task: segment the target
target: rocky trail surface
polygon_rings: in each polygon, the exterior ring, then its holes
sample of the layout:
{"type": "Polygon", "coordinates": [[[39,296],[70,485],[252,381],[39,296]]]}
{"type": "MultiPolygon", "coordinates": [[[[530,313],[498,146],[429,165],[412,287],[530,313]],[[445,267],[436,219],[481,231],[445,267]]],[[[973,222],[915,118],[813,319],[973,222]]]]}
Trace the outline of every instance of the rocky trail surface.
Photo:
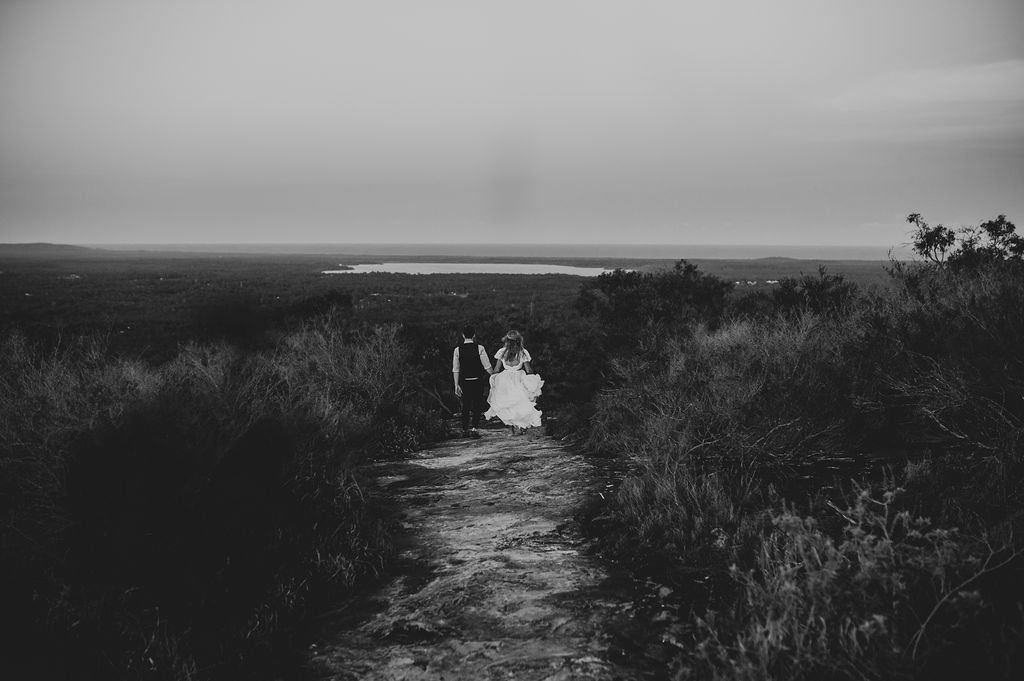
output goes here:
{"type": "Polygon", "coordinates": [[[555,441],[540,435],[513,436],[505,431],[484,431],[481,440],[457,440],[418,454],[412,461],[379,464],[377,479],[397,496],[410,541],[402,550],[397,574],[375,593],[332,615],[311,650],[308,668],[316,679],[425,680],[471,680],[508,679],[545,681],[645,678],[614,643],[616,621],[626,619],[632,606],[628,590],[612,588],[607,569],[598,558],[585,554],[571,518],[586,494],[595,494],[601,483],[590,464],[555,441]]]}

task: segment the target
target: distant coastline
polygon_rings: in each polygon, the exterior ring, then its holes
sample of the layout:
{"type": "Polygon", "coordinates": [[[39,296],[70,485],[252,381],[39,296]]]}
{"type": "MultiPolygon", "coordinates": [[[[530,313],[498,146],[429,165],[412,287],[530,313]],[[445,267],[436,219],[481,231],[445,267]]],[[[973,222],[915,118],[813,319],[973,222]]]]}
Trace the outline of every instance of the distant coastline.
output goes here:
{"type": "Polygon", "coordinates": [[[887,246],[812,245],[682,244],[395,244],[370,243],[248,244],[106,244],[82,245],[109,250],[207,253],[307,255],[328,254],[349,255],[422,256],[558,258],[594,258],[681,259],[752,259],[773,258],[882,261],[888,260],[890,251],[897,259],[910,257],[910,250],[903,245],[887,246]]]}

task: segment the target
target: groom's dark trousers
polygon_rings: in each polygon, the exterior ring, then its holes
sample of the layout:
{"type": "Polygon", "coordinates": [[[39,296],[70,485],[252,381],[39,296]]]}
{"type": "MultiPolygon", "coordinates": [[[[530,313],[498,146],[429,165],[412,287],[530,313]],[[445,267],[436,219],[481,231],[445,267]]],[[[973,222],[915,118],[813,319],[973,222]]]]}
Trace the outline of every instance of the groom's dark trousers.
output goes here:
{"type": "Polygon", "coordinates": [[[471,421],[473,429],[478,426],[483,409],[484,399],[484,387],[487,382],[483,377],[474,379],[460,379],[459,383],[462,390],[462,401],[461,422],[462,430],[468,430],[471,421]]]}

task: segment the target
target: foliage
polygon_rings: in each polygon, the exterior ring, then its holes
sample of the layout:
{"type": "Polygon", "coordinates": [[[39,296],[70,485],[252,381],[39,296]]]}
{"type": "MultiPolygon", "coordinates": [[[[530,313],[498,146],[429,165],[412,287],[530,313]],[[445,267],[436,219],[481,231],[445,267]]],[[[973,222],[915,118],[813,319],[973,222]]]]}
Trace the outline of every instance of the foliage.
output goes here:
{"type": "Polygon", "coordinates": [[[626,342],[645,326],[658,325],[671,329],[685,328],[685,324],[700,320],[710,323],[716,319],[724,308],[726,296],[733,286],[716,277],[703,273],[694,265],[681,260],[669,271],[647,272],[617,270],[599,276],[582,287],[576,308],[585,315],[597,318],[607,330],[615,349],[626,342]]]}
{"type": "Polygon", "coordinates": [[[64,338],[102,333],[112,354],[167,362],[188,342],[213,343],[223,341],[252,350],[268,351],[302,321],[330,312],[352,325],[400,323],[404,326],[456,331],[468,320],[484,322],[498,311],[526,328],[542,317],[570,308],[579,288],[579,277],[564,275],[507,275],[479,274],[427,275],[395,274],[323,275],[319,271],[336,267],[336,261],[324,257],[252,256],[112,256],[92,259],[0,259],[0,325],[20,328],[32,341],[54,347],[64,338]]]}
{"type": "Polygon", "coordinates": [[[226,345],[190,346],[161,366],[110,357],[99,344],[84,343],[43,353],[17,335],[5,339],[0,376],[0,464],[4,473],[0,511],[0,580],[5,606],[1,619],[5,641],[15,643],[29,669],[45,668],[50,676],[111,678],[217,678],[243,672],[249,679],[274,674],[269,651],[279,652],[287,632],[324,599],[381,570],[390,548],[384,503],[360,471],[365,460],[390,448],[417,448],[439,434],[416,397],[416,381],[395,326],[346,331],[342,320],[327,316],[290,333],[275,348],[257,354],[226,345]]]}
{"type": "Polygon", "coordinates": [[[925,221],[919,213],[912,213],[907,218],[908,223],[915,225],[916,229],[912,237],[912,246],[917,254],[932,264],[961,268],[975,267],[982,263],[996,261],[1021,261],[1024,257],[1024,238],[1016,234],[1016,226],[1007,220],[1005,215],[999,215],[995,219],[981,222],[978,227],[962,227],[955,230],[941,224],[931,225],[925,221]]]}
{"type": "Polygon", "coordinates": [[[809,310],[817,314],[836,313],[844,311],[855,299],[858,291],[855,285],[847,281],[842,274],[829,274],[824,264],[819,268],[817,277],[803,274],[800,278],[783,278],[773,293],[773,297],[776,310],[793,312],[801,310],[809,310]]]}
{"type": "Polygon", "coordinates": [[[1006,677],[1005,649],[991,657],[993,637],[1000,632],[991,589],[980,589],[984,579],[1020,560],[1011,545],[993,546],[941,527],[898,507],[899,490],[889,490],[878,499],[867,489],[860,489],[847,510],[836,509],[845,522],[839,541],[820,529],[815,520],[787,511],[779,513],[750,570],[733,569],[733,577],[742,585],[744,597],[726,614],[711,614],[697,621],[701,640],[688,672],[714,679],[860,679],[1006,677]]]}
{"type": "Polygon", "coordinates": [[[981,670],[990,678],[1014,678],[1024,666],[1018,639],[1024,628],[1024,594],[1019,586],[1024,510],[1024,360],[1015,349],[1024,333],[1024,270],[1019,266],[1012,226],[1001,218],[982,225],[980,232],[936,233],[919,247],[936,249],[936,259],[892,265],[890,286],[863,290],[823,270],[777,287],[770,308],[762,297],[754,315],[742,315],[737,304],[677,328],[634,333],[630,352],[609,361],[609,385],[596,395],[587,440],[588,450],[625,460],[629,472],[598,514],[603,549],[690,598],[677,609],[693,608],[695,617],[679,619],[661,639],[674,649],[675,669],[684,678],[946,678],[981,670]],[[692,596],[693,571],[704,571],[709,586],[701,596],[692,596]],[[881,497],[856,490],[883,489],[881,497]],[[734,566],[729,586],[720,580],[734,566]]]}
{"type": "Polygon", "coordinates": [[[619,271],[586,281],[559,275],[373,275],[322,277],[308,261],[188,260],[85,264],[74,282],[55,264],[5,264],[2,321],[19,323],[40,346],[12,335],[0,360],[0,580],[5,585],[6,639],[19,646],[44,640],[91,670],[128,669],[128,677],[183,678],[224,675],[240,651],[252,671],[269,645],[321,596],[380,568],[389,548],[381,501],[359,472],[365,456],[398,456],[444,435],[439,416],[454,412],[449,359],[461,325],[470,320],[491,353],[509,327],[521,329],[546,385],[541,407],[560,436],[583,430],[588,450],[615,459],[627,474],[592,518],[605,551],[689,597],[659,631],[678,675],[714,678],[935,678],[968,672],[1008,679],[1021,669],[1020,535],[1024,527],[1024,358],[1014,351],[1024,333],[1024,276],[1019,238],[1005,216],[960,230],[929,226],[915,214],[917,263],[892,263],[885,288],[823,269],[806,276],[798,263],[756,262],[779,286],[735,286],[682,261],[669,270],[619,271]],[[112,346],[67,340],[97,326],[112,346]],[[266,572],[246,557],[270,556],[266,572]],[[326,318],[295,328],[322,311],[326,318]],[[396,321],[402,328],[365,326],[396,321]]]}

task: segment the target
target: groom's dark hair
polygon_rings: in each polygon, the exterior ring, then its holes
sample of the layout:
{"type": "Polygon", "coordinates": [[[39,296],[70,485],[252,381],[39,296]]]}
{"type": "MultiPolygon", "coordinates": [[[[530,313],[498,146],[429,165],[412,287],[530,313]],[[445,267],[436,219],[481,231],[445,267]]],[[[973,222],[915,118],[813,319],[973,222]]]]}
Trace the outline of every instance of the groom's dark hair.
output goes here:
{"type": "Polygon", "coordinates": [[[467,323],[462,329],[462,333],[465,338],[473,338],[475,335],[475,330],[473,326],[467,323]]]}

